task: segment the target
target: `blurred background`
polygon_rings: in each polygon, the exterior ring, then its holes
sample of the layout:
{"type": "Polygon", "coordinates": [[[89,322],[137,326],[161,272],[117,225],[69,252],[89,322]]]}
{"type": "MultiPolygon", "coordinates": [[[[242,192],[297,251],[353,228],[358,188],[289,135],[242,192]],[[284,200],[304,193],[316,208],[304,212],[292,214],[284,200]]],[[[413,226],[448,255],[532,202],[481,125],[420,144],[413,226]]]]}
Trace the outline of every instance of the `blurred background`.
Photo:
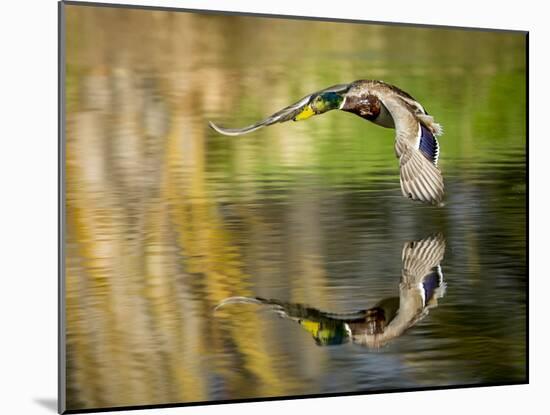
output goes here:
{"type": "Polygon", "coordinates": [[[419,387],[524,381],[526,374],[526,143],[525,38],[522,34],[321,22],[90,7],[69,5],[66,10],[66,217],[67,393],[69,409],[419,387]],[[353,115],[334,111],[304,122],[276,125],[243,137],[223,137],[208,128],[209,119],[230,128],[248,125],[318,89],[359,79],[381,79],[399,86],[419,100],[443,127],[440,162],[448,188],[443,209],[413,203],[400,196],[398,164],[393,151],[394,132],[374,126],[353,115]],[[441,231],[448,243],[442,267],[448,291],[426,318],[390,344],[375,350],[351,344],[320,348],[302,327],[251,306],[230,306],[214,314],[213,307],[229,296],[262,296],[336,312],[368,308],[384,298],[398,295],[403,244],[441,231]]]}

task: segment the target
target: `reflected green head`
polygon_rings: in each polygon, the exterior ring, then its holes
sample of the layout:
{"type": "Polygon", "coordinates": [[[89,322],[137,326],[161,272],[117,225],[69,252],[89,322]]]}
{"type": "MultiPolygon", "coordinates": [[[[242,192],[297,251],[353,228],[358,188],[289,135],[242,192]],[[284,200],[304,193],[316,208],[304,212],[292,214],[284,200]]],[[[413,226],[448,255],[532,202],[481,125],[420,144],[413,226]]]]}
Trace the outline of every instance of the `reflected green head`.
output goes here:
{"type": "Polygon", "coordinates": [[[313,336],[317,345],[321,346],[338,345],[343,344],[349,341],[349,335],[343,322],[334,320],[326,320],[321,322],[317,321],[312,321],[304,319],[299,322],[300,325],[313,336]]]}

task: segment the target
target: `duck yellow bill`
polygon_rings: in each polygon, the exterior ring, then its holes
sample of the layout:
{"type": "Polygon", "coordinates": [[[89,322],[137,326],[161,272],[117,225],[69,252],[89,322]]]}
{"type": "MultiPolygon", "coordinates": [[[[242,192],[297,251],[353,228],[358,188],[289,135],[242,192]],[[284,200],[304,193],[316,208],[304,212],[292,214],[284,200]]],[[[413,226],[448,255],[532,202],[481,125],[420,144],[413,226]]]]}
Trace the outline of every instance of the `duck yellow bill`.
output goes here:
{"type": "Polygon", "coordinates": [[[306,105],[303,110],[297,115],[294,118],[295,121],[298,121],[307,119],[314,115],[315,115],[315,113],[311,107],[310,105],[306,105]]]}

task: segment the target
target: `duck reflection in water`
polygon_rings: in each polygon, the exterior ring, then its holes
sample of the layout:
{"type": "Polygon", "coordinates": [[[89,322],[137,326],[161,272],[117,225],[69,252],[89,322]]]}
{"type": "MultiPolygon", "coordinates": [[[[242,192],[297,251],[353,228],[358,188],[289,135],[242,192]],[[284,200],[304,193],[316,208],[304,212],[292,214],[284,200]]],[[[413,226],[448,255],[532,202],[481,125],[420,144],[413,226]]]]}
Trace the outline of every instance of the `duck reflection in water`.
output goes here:
{"type": "Polygon", "coordinates": [[[399,286],[399,296],[382,299],[373,308],[346,313],[331,313],[302,305],[283,302],[275,299],[266,299],[258,297],[230,297],[221,302],[216,309],[232,304],[255,304],[268,309],[283,318],[294,321],[311,334],[319,346],[344,344],[350,341],[369,348],[379,348],[399,336],[426,316],[431,308],[437,307],[438,299],[444,296],[446,287],[440,264],[443,259],[445,248],[445,241],[442,235],[438,234],[416,241],[405,242],[402,252],[402,273],[399,286]]]}

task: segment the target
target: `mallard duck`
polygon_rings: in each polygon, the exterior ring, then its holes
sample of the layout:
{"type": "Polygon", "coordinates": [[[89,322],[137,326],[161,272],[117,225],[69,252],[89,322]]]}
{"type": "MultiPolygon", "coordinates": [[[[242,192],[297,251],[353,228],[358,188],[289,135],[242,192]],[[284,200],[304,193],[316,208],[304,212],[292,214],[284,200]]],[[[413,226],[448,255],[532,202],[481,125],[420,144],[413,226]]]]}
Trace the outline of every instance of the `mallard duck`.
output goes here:
{"type": "Polygon", "coordinates": [[[250,133],[266,126],[291,120],[298,121],[336,109],[353,113],[380,126],[396,129],[395,144],[395,153],[399,160],[401,189],[404,196],[410,199],[432,204],[440,205],[444,194],[444,185],[442,176],[438,167],[439,147],[437,136],[442,134],[442,129],[426,111],[422,105],[410,95],[397,87],[381,81],[371,80],[359,80],[348,84],[336,85],[308,95],[297,102],[252,125],[239,129],[223,128],[210,122],[210,126],[217,132],[225,135],[234,136],[250,133]]]}
{"type": "Polygon", "coordinates": [[[440,264],[445,253],[445,242],[442,235],[438,234],[416,241],[405,242],[402,252],[402,272],[399,287],[399,296],[382,299],[371,308],[345,313],[332,313],[299,304],[295,304],[257,297],[230,297],[221,302],[215,310],[230,304],[255,304],[267,308],[281,317],[299,323],[302,328],[311,334],[317,344],[322,346],[343,344],[349,341],[370,348],[378,348],[399,336],[426,316],[430,309],[438,306],[438,299],[445,295],[446,286],[440,264]]]}

